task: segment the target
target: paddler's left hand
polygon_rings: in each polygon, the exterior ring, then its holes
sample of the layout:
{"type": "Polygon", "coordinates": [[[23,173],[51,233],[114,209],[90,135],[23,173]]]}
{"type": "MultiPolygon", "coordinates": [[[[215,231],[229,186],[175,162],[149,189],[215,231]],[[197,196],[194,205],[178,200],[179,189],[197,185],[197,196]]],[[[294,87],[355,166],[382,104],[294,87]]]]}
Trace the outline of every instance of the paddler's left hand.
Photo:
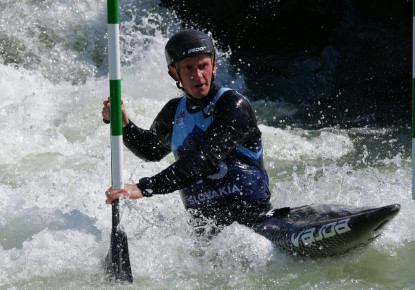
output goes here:
{"type": "Polygon", "coordinates": [[[111,204],[114,200],[119,199],[138,199],[143,197],[143,195],[141,191],[137,186],[136,184],[125,184],[123,189],[113,189],[111,186],[105,193],[107,198],[106,203],[107,204],[111,204]]]}
{"type": "MultiPolygon", "coordinates": [[[[110,121],[110,111],[111,107],[110,102],[110,98],[109,96],[107,100],[103,102],[102,115],[104,122],[109,123],[110,121]]],[[[124,104],[121,100],[122,119],[122,127],[124,127],[128,125],[129,123],[129,121],[124,104]]]]}

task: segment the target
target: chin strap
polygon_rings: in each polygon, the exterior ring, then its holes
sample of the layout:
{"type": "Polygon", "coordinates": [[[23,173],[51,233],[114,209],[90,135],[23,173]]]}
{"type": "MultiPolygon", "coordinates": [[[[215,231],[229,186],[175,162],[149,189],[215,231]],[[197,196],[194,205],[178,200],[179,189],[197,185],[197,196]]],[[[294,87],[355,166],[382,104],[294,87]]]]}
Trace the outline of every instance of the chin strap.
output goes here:
{"type": "MultiPolygon", "coordinates": [[[[188,96],[193,99],[196,99],[192,96],[180,85],[181,81],[179,80],[180,81],[176,81],[176,86],[184,92],[186,96],[188,96]]],[[[175,79],[171,72],[170,71],[169,69],[168,74],[174,79],[175,79]]],[[[179,71],[178,73],[179,77],[180,77],[179,71]]]]}
{"type": "Polygon", "coordinates": [[[188,98],[193,99],[197,99],[195,98],[191,95],[191,94],[186,91],[184,87],[181,86],[180,81],[176,81],[176,86],[183,91],[188,98]]]}

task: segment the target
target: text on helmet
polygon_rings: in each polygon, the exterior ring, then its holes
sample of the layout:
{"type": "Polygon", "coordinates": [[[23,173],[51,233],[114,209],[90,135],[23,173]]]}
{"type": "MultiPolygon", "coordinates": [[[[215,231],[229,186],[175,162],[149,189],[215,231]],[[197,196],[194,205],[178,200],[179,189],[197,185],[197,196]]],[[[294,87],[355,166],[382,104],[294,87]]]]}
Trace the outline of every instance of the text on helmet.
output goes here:
{"type": "Polygon", "coordinates": [[[188,53],[192,53],[206,50],[206,46],[201,46],[203,47],[199,47],[193,48],[188,50],[188,53]]]}

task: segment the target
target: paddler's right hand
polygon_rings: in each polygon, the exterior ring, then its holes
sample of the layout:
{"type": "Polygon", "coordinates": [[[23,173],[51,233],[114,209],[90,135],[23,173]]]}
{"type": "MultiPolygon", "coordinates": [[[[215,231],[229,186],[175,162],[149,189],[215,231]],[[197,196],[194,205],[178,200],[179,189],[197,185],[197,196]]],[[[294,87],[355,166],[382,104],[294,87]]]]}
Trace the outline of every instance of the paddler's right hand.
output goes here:
{"type": "MultiPolygon", "coordinates": [[[[107,97],[109,98],[105,101],[103,103],[102,113],[103,121],[108,124],[109,122],[110,124],[110,109],[111,111],[110,102],[110,97],[107,97]]],[[[128,125],[129,124],[129,120],[123,102],[122,103],[121,107],[122,111],[122,126],[124,127],[128,125]]]]}
{"type": "Polygon", "coordinates": [[[125,184],[123,189],[114,189],[111,187],[105,192],[106,198],[107,196],[106,204],[112,204],[113,201],[117,199],[138,199],[143,197],[143,195],[141,191],[137,186],[136,184],[125,184]]]}

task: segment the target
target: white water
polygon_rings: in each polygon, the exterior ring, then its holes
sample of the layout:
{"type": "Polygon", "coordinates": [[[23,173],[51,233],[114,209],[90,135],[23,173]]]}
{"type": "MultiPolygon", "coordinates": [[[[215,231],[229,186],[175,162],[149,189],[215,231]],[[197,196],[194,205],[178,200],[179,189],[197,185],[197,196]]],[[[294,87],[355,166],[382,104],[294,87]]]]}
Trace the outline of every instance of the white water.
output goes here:
{"type": "MultiPolygon", "coordinates": [[[[360,206],[402,203],[402,211],[379,239],[363,250],[333,259],[312,260],[295,257],[279,252],[267,240],[244,227],[235,224],[226,229],[208,245],[194,239],[178,193],[122,204],[122,222],[128,237],[134,280],[133,286],[112,284],[104,278],[102,261],[108,251],[111,222],[110,207],[104,204],[104,192],[110,183],[109,127],[102,123],[100,114],[102,102],[109,94],[105,50],[105,1],[50,1],[11,0],[0,3],[0,93],[0,191],[0,289],[26,289],[119,288],[156,289],[353,289],[415,288],[412,258],[415,254],[414,203],[411,198],[410,130],[398,128],[371,128],[307,130],[294,128],[281,129],[262,125],[267,167],[269,172],[274,206],[295,206],[313,203],[338,203],[360,206]]],[[[178,29],[180,22],[162,8],[156,7],[157,1],[146,0],[122,5],[122,94],[131,118],[146,129],[166,101],[180,93],[166,72],[163,48],[171,32],[178,29]]],[[[125,182],[132,182],[160,171],[173,161],[172,155],[157,163],[144,163],[125,150],[125,182]]],[[[221,56],[219,82],[244,92],[243,77],[230,68],[226,53],[221,56]]],[[[292,114],[294,110],[277,103],[279,114],[292,114]]],[[[273,118],[268,114],[261,119],[273,118]]]]}

